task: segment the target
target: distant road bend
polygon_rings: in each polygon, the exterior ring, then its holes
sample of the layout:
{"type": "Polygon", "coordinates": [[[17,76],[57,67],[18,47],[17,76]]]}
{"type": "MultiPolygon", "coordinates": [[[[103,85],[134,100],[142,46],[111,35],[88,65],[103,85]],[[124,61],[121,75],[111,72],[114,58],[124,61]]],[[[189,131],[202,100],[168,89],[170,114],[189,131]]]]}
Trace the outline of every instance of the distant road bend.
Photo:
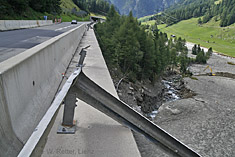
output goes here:
{"type": "Polygon", "coordinates": [[[82,22],[77,24],[73,24],[73,25],[69,22],[64,22],[60,24],[55,24],[48,26],[34,28],[28,29],[15,30],[11,31],[0,32],[0,62],[1,62],[20,53],[37,45],[56,36],[61,34],[74,28],[82,24],[82,22]]]}

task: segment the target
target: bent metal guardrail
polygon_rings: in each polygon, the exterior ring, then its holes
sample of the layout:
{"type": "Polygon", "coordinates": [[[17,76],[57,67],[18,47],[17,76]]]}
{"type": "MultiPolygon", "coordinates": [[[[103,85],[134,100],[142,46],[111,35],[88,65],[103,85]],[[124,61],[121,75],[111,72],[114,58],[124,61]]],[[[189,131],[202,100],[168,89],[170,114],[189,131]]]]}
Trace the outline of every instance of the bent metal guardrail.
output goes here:
{"type": "MultiPolygon", "coordinates": [[[[73,119],[71,119],[71,113],[73,113],[74,108],[70,114],[68,109],[76,107],[75,103],[76,96],[81,100],[92,106],[120,123],[138,132],[139,132],[145,136],[150,140],[156,144],[157,144],[163,148],[168,150],[172,154],[185,157],[199,157],[200,155],[195,152],[165,131],[155,124],[134,110],[122,101],[118,99],[109,93],[101,87],[87,77],[81,70],[79,74],[73,82],[73,84],[68,93],[68,97],[69,97],[75,100],[67,100],[70,98],[65,99],[65,107],[64,113],[65,113],[63,119],[63,123],[68,126],[69,125],[73,125],[73,119]],[[66,103],[66,101],[74,103],[72,104],[66,103]],[[70,120],[68,123],[68,118],[70,120]]],[[[82,50],[80,54],[81,56],[85,56],[86,51],[82,50]]],[[[80,65],[81,69],[82,67],[81,63],[80,65]]],[[[85,57],[81,57],[79,59],[83,58],[85,57]]]]}
{"type": "Polygon", "coordinates": [[[106,91],[91,80],[81,71],[77,78],[74,80],[73,85],[70,89],[77,94],[78,98],[82,100],[100,111],[109,116],[120,123],[142,134],[152,141],[165,149],[169,150],[173,154],[185,157],[199,157],[200,155],[195,152],[191,149],[179,141],[168,133],[152,122],[131,108],[129,106],[106,91]]]}
{"type": "MultiPolygon", "coordinates": [[[[81,63],[84,59],[86,52],[83,48],[81,52],[80,62],[77,69],[69,78],[67,82],[62,89],[55,99],[52,105],[52,110],[48,111],[50,113],[55,112],[57,106],[62,103],[63,99],[65,98],[64,116],[61,128],[57,133],[74,133],[75,130],[73,129],[74,125],[73,122],[74,112],[76,97],[92,106],[120,123],[142,134],[147,138],[165,150],[169,153],[175,156],[190,157],[199,157],[201,156],[168,133],[152,122],[131,108],[126,104],[109,93],[101,87],[91,80],[83,73],[82,69],[83,65],[81,63]]],[[[29,154],[26,145],[18,156],[30,156],[30,152],[29,154]]],[[[39,138],[41,133],[34,132],[35,135],[32,135],[29,141],[39,138]]],[[[26,144],[33,149],[37,144],[28,144],[28,141],[26,144]]],[[[41,122],[44,128],[48,125],[48,119],[47,122],[41,122]]],[[[36,129],[41,129],[40,124],[36,129]]]]}

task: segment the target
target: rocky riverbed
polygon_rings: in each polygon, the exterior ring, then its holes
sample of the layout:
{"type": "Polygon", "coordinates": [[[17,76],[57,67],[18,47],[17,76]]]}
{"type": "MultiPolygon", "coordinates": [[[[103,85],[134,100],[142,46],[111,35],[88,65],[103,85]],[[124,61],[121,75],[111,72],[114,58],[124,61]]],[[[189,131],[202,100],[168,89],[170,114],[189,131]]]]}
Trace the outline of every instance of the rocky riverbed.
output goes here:
{"type": "MultiPolygon", "coordinates": [[[[134,84],[124,80],[119,86],[118,93],[120,98],[136,110],[144,115],[168,132],[203,156],[204,157],[232,157],[235,153],[235,133],[234,135],[235,127],[235,64],[235,59],[230,57],[222,56],[218,54],[214,53],[208,61],[207,65],[195,64],[190,66],[189,69],[193,75],[191,78],[187,77],[183,78],[178,73],[167,74],[154,84],[147,82],[141,82],[134,84]],[[208,64],[211,68],[215,76],[209,76],[210,70],[204,70],[208,64]]],[[[144,157],[173,156],[149,141],[143,136],[138,133],[134,132],[133,133],[142,156],[144,157]]],[[[119,82],[117,78],[115,82],[119,82]]]]}
{"type": "MultiPolygon", "coordinates": [[[[155,123],[193,149],[204,157],[229,157],[234,156],[235,152],[235,133],[234,135],[235,127],[235,65],[229,63],[235,63],[235,59],[230,57],[222,56],[214,53],[209,60],[207,65],[195,64],[189,67],[189,69],[193,74],[193,78],[184,78],[183,80],[186,88],[190,89],[196,94],[192,97],[186,98],[174,101],[175,102],[166,102],[159,108],[158,113],[154,120],[155,123]],[[211,68],[215,76],[209,76],[210,70],[203,71],[208,64],[211,68]]],[[[159,149],[157,147],[156,150],[152,150],[149,152],[155,151],[154,155],[158,153],[159,149]]]]}
{"type": "MultiPolygon", "coordinates": [[[[182,76],[177,71],[173,72],[172,71],[165,73],[163,77],[159,78],[154,84],[148,81],[142,82],[138,82],[133,83],[125,79],[119,75],[117,75],[117,71],[113,70],[115,71],[111,71],[112,77],[118,93],[120,99],[125,102],[138,112],[142,114],[148,118],[152,121],[154,120],[158,113],[159,107],[160,109],[163,103],[169,102],[173,102],[179,100],[183,98],[187,98],[191,97],[195,95],[195,93],[187,88],[184,83],[182,76]]],[[[142,135],[136,132],[132,132],[135,138],[140,152],[143,157],[162,156],[162,157],[172,155],[163,150],[159,150],[157,146],[147,139],[142,135]]]]}
{"type": "Polygon", "coordinates": [[[194,93],[185,87],[182,76],[176,72],[168,72],[162,77],[154,83],[149,82],[151,81],[139,82],[137,81],[134,83],[127,80],[118,78],[114,79],[113,79],[120,99],[127,103],[127,104],[140,113],[144,115],[152,121],[155,117],[160,106],[165,102],[173,101],[193,95],[194,95],[194,93]]]}

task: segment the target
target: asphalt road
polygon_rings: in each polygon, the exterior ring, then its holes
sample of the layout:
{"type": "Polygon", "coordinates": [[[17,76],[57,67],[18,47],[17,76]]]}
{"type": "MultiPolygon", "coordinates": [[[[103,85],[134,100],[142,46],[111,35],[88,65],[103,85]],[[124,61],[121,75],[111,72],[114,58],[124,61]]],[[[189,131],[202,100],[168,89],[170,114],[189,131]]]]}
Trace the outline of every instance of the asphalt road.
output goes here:
{"type": "Polygon", "coordinates": [[[66,22],[59,24],[55,24],[48,26],[34,28],[28,29],[15,30],[11,31],[0,32],[0,62],[1,62],[22,52],[52,38],[56,36],[72,29],[82,24],[83,23],[73,24],[69,23],[71,22],[66,22]]]}

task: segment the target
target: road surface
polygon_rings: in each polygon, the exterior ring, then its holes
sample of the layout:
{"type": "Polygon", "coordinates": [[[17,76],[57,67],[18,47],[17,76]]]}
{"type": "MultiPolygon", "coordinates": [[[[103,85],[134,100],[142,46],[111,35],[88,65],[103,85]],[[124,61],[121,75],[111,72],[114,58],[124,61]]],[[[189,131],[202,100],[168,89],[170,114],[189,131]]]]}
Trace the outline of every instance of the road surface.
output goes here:
{"type": "Polygon", "coordinates": [[[73,25],[69,22],[65,22],[60,24],[55,24],[48,26],[34,28],[28,29],[15,30],[11,31],[0,32],[0,62],[1,62],[22,52],[39,44],[56,36],[72,29],[82,24],[83,23],[73,24],[73,25]]]}

